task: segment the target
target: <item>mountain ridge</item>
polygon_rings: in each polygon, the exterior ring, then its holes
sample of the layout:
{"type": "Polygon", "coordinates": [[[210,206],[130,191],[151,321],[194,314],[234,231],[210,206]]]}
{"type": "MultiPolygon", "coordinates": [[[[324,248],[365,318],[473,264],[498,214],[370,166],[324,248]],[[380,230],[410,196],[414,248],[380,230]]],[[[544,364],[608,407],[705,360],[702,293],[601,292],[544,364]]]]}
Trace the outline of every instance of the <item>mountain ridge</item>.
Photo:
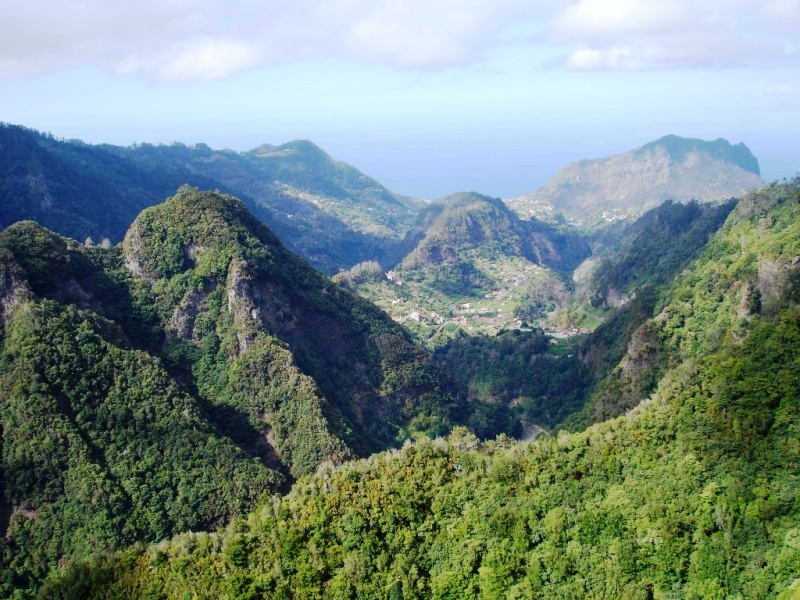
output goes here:
{"type": "Polygon", "coordinates": [[[743,143],[733,145],[721,138],[712,142],[669,135],[630,151],[597,159],[586,159],[565,165],[545,186],[530,194],[507,202],[523,218],[535,217],[554,219],[560,214],[576,226],[590,229],[601,228],[609,223],[639,215],[665,201],[687,202],[694,200],[714,203],[741,196],[748,190],[763,187],[757,160],[743,143]]]}
{"type": "Polygon", "coordinates": [[[392,254],[407,227],[411,226],[422,201],[395,194],[348,164],[333,159],[310,141],[299,140],[277,146],[263,145],[250,151],[214,150],[202,143],[192,146],[139,144],[128,147],[87,144],[78,140],[59,140],[26,127],[4,124],[0,128],[0,193],[5,200],[0,207],[0,228],[30,218],[73,239],[118,242],[141,210],[159,203],[185,184],[222,191],[241,198],[253,213],[272,228],[288,247],[330,275],[363,260],[380,259],[392,254]]]}
{"type": "MultiPolygon", "coordinates": [[[[380,306],[397,320],[413,331],[418,340],[430,348],[460,332],[475,331],[490,334],[515,326],[522,318],[516,311],[523,297],[547,288],[560,296],[566,293],[567,274],[590,253],[588,243],[568,227],[549,224],[536,220],[523,221],[499,199],[472,192],[447,195],[432,202],[421,210],[415,224],[406,234],[402,247],[406,255],[385,275],[378,264],[363,263],[346,272],[334,276],[334,280],[350,287],[380,306]]],[[[547,302],[552,301],[553,294],[546,290],[547,302]]]]}
{"type": "Polygon", "coordinates": [[[212,593],[220,596],[433,598],[564,597],[673,598],[796,598],[800,589],[799,447],[800,416],[800,181],[773,186],[744,197],[697,259],[664,290],[657,315],[651,316],[629,358],[643,365],[656,349],[655,387],[641,390],[637,403],[625,413],[573,433],[564,431],[525,444],[503,437],[483,442],[459,427],[446,438],[428,439],[338,467],[326,466],[296,485],[292,492],[210,536],[188,534],[165,543],[73,563],[50,577],[44,589],[48,597],[179,596],[186,593],[212,593]],[[768,299],[755,302],[755,287],[768,299]]]}
{"type": "Polygon", "coordinates": [[[162,539],[186,530],[216,527],[255,506],[264,497],[327,462],[336,463],[398,444],[408,437],[443,434],[464,416],[465,405],[452,382],[427,353],[412,344],[407,333],[378,309],[337,286],[290,251],[240,201],[224,194],[185,187],[162,204],[146,209],[137,217],[121,245],[105,247],[77,243],[27,220],[0,231],[0,408],[2,489],[0,555],[2,593],[31,588],[64,557],[162,539]]]}

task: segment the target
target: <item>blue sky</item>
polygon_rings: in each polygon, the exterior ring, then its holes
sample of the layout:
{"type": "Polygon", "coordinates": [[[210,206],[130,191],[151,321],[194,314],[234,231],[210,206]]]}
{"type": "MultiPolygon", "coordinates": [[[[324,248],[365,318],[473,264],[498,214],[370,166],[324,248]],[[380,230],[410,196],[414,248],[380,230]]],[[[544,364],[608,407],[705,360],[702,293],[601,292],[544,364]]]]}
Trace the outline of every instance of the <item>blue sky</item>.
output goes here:
{"type": "Polygon", "coordinates": [[[430,198],[465,189],[508,198],[531,192],[547,182],[565,162],[622,152],[669,134],[746,143],[760,160],[763,176],[770,181],[800,172],[800,0],[324,0],[242,0],[36,1],[4,0],[0,8],[0,120],[94,143],[201,143],[240,150],[302,138],[311,139],[334,157],[354,165],[396,192],[430,198]]]}

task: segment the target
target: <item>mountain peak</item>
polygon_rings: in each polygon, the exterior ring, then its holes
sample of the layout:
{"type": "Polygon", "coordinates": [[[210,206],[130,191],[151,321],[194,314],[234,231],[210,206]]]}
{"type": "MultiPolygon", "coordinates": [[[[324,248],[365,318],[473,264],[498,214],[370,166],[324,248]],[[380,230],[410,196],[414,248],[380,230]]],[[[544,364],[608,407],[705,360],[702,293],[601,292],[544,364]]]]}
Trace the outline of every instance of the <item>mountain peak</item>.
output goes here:
{"type": "Polygon", "coordinates": [[[668,200],[687,202],[695,199],[702,202],[717,203],[733,197],[742,197],[747,191],[764,186],[757,160],[743,143],[732,145],[725,139],[710,141],[668,135],[628,152],[592,160],[583,160],[568,164],[546,185],[532,194],[510,201],[509,206],[524,218],[538,217],[552,220],[561,214],[574,224],[592,229],[622,219],[638,216],[668,200]]]}
{"type": "Polygon", "coordinates": [[[685,138],[670,134],[644,145],[634,152],[641,155],[659,148],[664,148],[673,160],[679,162],[684,161],[691,152],[700,152],[708,154],[722,160],[735,164],[745,170],[760,176],[760,169],[758,161],[747,146],[743,143],[732,145],[728,140],[721,138],[711,141],[706,141],[694,138],[685,138]]]}
{"type": "Polygon", "coordinates": [[[220,257],[212,263],[253,254],[261,256],[266,249],[278,247],[279,241],[270,230],[254,217],[239,199],[216,191],[201,191],[185,184],[178,191],[175,196],[160,204],[142,212],[131,227],[123,243],[128,268],[134,273],[152,278],[175,275],[195,266],[201,255],[211,252],[220,257]]]}

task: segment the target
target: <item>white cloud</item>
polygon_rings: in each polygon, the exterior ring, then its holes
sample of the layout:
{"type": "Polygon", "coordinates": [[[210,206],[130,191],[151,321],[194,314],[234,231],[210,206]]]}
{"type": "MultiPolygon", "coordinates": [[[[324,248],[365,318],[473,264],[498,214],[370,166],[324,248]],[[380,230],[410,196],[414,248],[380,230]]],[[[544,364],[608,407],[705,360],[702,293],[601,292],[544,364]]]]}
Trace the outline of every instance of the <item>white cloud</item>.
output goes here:
{"type": "Polygon", "coordinates": [[[567,8],[552,21],[548,34],[551,41],[568,46],[579,46],[554,62],[575,69],[627,69],[703,68],[757,66],[796,60],[792,34],[800,22],[800,0],[622,0],[580,0],[567,8]]]}
{"type": "Polygon", "coordinates": [[[258,49],[240,42],[220,40],[208,40],[169,46],[159,53],[148,53],[143,56],[133,54],[116,64],[116,71],[121,74],[145,74],[157,81],[165,83],[174,82],[209,81],[222,78],[244,70],[256,63],[258,58],[258,49]]]}
{"type": "Polygon", "coordinates": [[[760,7],[759,15],[761,19],[767,25],[785,33],[797,36],[800,35],[800,0],[765,0],[760,7]]]}
{"type": "Polygon", "coordinates": [[[90,65],[163,83],[205,81],[227,77],[248,69],[306,59],[337,58],[404,69],[436,69],[474,64],[484,59],[491,49],[520,41],[512,33],[526,30],[543,32],[526,42],[557,58],[552,62],[571,69],[628,69],[729,67],[797,60],[797,40],[800,35],[800,0],[576,0],[566,3],[562,0],[292,0],[115,0],[4,0],[0,6],[0,78],[86,65],[90,65]]]}
{"type": "Polygon", "coordinates": [[[484,0],[385,0],[381,2],[358,2],[358,11],[353,22],[343,27],[345,47],[350,55],[405,68],[436,68],[467,64],[480,59],[487,49],[502,43],[504,33],[520,19],[536,19],[538,15],[547,14],[552,3],[547,1],[502,0],[491,2],[484,0]]]}
{"type": "Polygon", "coordinates": [[[766,91],[771,94],[779,95],[784,96],[800,96],[800,84],[783,84],[768,88],[766,91]]]}
{"type": "Polygon", "coordinates": [[[61,0],[7,0],[0,7],[0,77],[56,69],[82,64],[93,64],[122,73],[139,75],[160,82],[198,80],[203,81],[227,76],[248,68],[311,58],[337,57],[404,68],[439,68],[468,64],[480,59],[486,50],[500,43],[505,30],[523,18],[530,19],[555,0],[355,0],[296,0],[292,1],[220,0],[149,0],[108,2],[104,0],[67,1],[61,0]]]}
{"type": "Polygon", "coordinates": [[[570,37],[575,36],[585,38],[605,38],[636,34],[657,33],[666,29],[684,26],[687,17],[684,3],[672,0],[645,2],[637,0],[581,0],[563,11],[554,21],[553,29],[570,37]]]}

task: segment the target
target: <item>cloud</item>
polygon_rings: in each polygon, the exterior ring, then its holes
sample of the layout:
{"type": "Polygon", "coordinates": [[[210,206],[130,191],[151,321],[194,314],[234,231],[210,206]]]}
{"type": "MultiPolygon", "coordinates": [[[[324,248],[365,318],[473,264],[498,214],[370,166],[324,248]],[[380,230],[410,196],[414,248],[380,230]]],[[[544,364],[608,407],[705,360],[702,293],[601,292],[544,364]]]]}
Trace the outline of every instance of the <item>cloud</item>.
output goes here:
{"type": "Polygon", "coordinates": [[[6,0],[0,8],[0,75],[10,76],[89,64],[162,82],[205,81],[225,77],[249,68],[301,60],[336,57],[409,69],[442,68],[479,61],[487,49],[499,44],[506,29],[520,18],[534,18],[541,7],[552,5],[553,0],[363,0],[296,0],[292,2],[244,0],[148,0],[108,2],[104,0],[47,0],[31,1],[6,0]]]}
{"type": "Polygon", "coordinates": [[[170,82],[174,83],[199,81],[205,82],[223,78],[251,67],[258,61],[258,49],[241,42],[224,40],[199,40],[194,42],[177,44],[165,47],[161,52],[149,52],[143,55],[133,53],[116,64],[116,72],[125,75],[133,74],[137,75],[144,74],[159,82],[170,82]]]}
{"type": "Polygon", "coordinates": [[[774,86],[767,89],[767,93],[776,95],[787,96],[800,96],[800,84],[781,84],[783,85],[774,86]]]}
{"type": "Polygon", "coordinates": [[[547,36],[554,43],[577,47],[550,62],[579,70],[601,69],[622,70],[689,68],[727,68],[768,65],[797,60],[793,39],[800,22],[800,0],[684,0],[579,0],[560,13],[551,23],[547,36]]]}
{"type": "Polygon", "coordinates": [[[565,4],[564,0],[270,0],[36,0],[5,0],[0,6],[0,78],[88,65],[160,83],[203,82],[228,77],[249,69],[304,60],[335,58],[402,69],[439,69],[480,63],[496,48],[520,43],[518,31],[541,32],[524,42],[539,53],[553,57],[549,64],[577,70],[730,67],[797,61],[797,40],[800,35],[800,0],[575,0],[565,4]]]}

